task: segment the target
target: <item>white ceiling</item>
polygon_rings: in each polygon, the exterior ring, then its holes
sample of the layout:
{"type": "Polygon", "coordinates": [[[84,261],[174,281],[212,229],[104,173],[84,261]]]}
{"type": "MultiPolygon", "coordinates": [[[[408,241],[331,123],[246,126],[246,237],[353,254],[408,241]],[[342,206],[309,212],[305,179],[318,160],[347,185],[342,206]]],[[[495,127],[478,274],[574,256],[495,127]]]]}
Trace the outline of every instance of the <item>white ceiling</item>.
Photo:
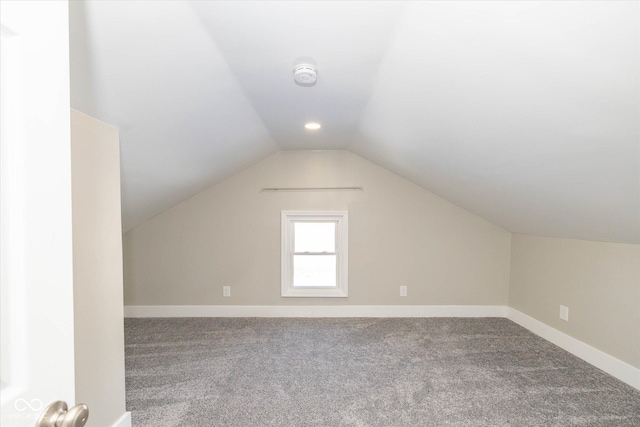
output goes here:
{"type": "Polygon", "coordinates": [[[99,1],[71,3],[72,107],[121,128],[124,229],[128,229],[280,149],[348,149],[513,232],[640,244],[640,3],[624,1],[491,2],[475,1],[387,2],[239,2],[99,1]],[[292,66],[301,61],[318,65],[318,85],[309,89],[293,83],[292,66]],[[302,127],[310,119],[323,123],[322,130],[313,134],[302,127]]]}

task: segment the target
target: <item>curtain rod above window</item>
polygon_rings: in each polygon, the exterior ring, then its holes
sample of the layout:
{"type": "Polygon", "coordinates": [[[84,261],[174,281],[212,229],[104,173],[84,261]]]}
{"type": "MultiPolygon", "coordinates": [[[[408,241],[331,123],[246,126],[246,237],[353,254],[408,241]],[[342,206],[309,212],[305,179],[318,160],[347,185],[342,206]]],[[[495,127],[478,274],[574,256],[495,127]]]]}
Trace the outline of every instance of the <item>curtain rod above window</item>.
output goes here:
{"type": "Polygon", "coordinates": [[[262,188],[261,192],[284,192],[307,191],[363,191],[363,187],[279,187],[273,187],[269,188],[262,188]]]}

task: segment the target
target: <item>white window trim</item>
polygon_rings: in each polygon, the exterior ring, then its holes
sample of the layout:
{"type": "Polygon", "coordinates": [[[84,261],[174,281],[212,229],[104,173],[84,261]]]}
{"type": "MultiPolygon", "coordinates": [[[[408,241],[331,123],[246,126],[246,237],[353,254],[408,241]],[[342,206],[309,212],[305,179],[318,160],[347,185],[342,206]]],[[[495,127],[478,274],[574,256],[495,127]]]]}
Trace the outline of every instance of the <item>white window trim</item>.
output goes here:
{"type": "Polygon", "coordinates": [[[348,297],[348,211],[282,211],[281,216],[281,297],[348,297]],[[301,287],[295,288],[293,284],[293,252],[294,236],[293,223],[297,221],[336,221],[336,245],[337,267],[336,287],[326,288],[301,287]]]}

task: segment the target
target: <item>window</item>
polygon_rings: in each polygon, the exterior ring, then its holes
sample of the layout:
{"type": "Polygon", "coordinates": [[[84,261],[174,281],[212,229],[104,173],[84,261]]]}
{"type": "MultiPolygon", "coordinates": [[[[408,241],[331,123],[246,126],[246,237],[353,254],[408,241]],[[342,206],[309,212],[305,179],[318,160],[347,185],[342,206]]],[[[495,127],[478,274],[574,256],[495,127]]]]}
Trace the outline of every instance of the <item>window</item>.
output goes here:
{"type": "Polygon", "coordinates": [[[286,297],[348,297],[347,281],[348,215],[347,211],[314,212],[282,211],[282,238],[281,242],[282,256],[282,283],[281,296],[286,297]]]}

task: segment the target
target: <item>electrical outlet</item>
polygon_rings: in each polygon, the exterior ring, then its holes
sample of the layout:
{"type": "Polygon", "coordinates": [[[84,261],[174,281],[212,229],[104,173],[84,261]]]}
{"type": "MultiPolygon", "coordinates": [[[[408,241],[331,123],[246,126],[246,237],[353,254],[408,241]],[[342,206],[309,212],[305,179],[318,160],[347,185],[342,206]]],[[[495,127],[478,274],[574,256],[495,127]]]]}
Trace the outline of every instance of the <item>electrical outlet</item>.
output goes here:
{"type": "Polygon", "coordinates": [[[560,306],[560,311],[559,316],[561,320],[569,321],[569,308],[565,306],[561,305],[560,306]]]}
{"type": "Polygon", "coordinates": [[[231,291],[230,286],[223,286],[223,297],[230,297],[231,295],[231,291]]]}
{"type": "Polygon", "coordinates": [[[402,297],[406,297],[407,295],[407,286],[400,286],[400,296],[402,297]]]}

